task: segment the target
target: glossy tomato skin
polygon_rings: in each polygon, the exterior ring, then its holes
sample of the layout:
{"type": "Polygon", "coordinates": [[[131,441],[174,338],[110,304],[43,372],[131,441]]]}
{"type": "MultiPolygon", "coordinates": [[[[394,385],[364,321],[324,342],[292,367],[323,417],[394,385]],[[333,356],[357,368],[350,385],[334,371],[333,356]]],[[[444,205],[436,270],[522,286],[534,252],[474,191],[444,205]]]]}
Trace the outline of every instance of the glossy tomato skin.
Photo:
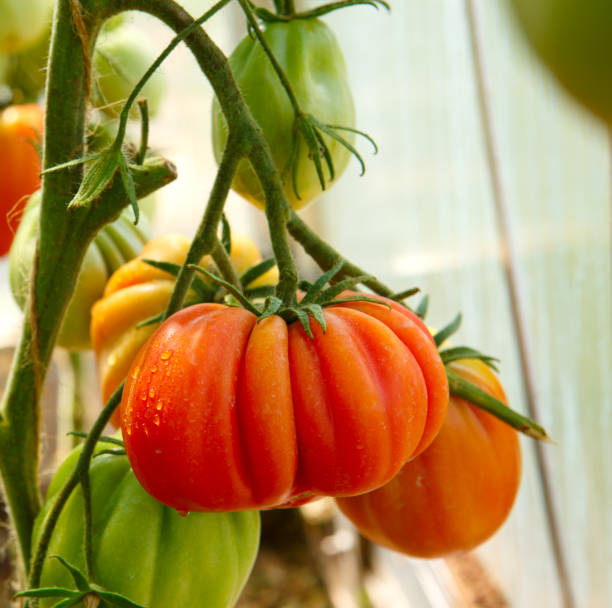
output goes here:
{"type": "Polygon", "coordinates": [[[428,408],[446,408],[449,399],[445,372],[432,341],[419,330],[410,337],[421,347],[416,349],[400,331],[412,323],[404,316],[379,304],[383,321],[348,307],[334,306],[324,311],[327,327],[325,334],[317,322],[311,322],[314,340],[308,337],[299,323],[288,324],[276,315],[260,321],[248,311],[215,304],[203,304],[184,309],[167,320],[140,351],[128,375],[121,406],[125,445],[136,475],[145,488],[160,501],[181,510],[229,510],[270,507],[292,502],[310,494],[340,496],[361,493],[387,482],[415,452],[428,425],[428,408]],[[428,397],[426,378],[437,378],[443,386],[435,402],[428,397]]]}
{"type": "MultiPolygon", "coordinates": [[[[209,608],[229,608],[235,604],[248,577],[258,551],[260,524],[258,512],[249,511],[234,513],[195,513],[185,517],[156,501],[144,491],[135,478],[125,456],[100,455],[94,458],[90,470],[93,524],[94,574],[97,583],[149,608],[168,608],[172,606],[205,606],[209,608]]],[[[83,546],[83,500],[80,486],[69,499],[60,516],[51,538],[47,554],[60,556],[85,572],[83,546]]],[[[52,500],[72,471],[80,451],[78,447],[59,468],[50,485],[46,502],[36,521],[34,532],[34,548],[40,533],[40,526],[51,505],[52,500]]],[[[40,586],[57,586],[74,588],[74,581],[57,560],[46,558],[40,586]]],[[[41,608],[50,607],[58,601],[54,599],[40,600],[41,608]]],[[[108,446],[98,445],[98,450],[108,446]]]]}
{"type": "MultiPolygon", "coordinates": [[[[159,323],[137,327],[140,323],[163,312],[168,304],[176,279],[170,274],[143,262],[142,258],[183,265],[190,246],[190,240],[182,235],[164,235],[150,241],[145,246],[138,257],[124,264],[113,273],[106,284],[103,296],[92,306],[90,331],[92,344],[96,357],[103,404],[107,401],[124,379],[138,351],[159,325],[159,323]]],[[[230,258],[239,275],[263,260],[261,254],[253,241],[245,235],[233,232],[230,258]]],[[[274,267],[249,286],[277,283],[278,268],[274,267]]],[[[110,421],[117,429],[120,425],[120,410],[116,410],[110,421]]],[[[200,265],[212,269],[213,264],[209,256],[205,256],[200,265]]],[[[187,300],[195,295],[190,293],[187,300]]]]}
{"type": "MultiPolygon", "coordinates": [[[[138,226],[135,226],[129,216],[131,212],[126,210],[118,219],[102,228],[90,245],[85,254],[79,274],[58,338],[58,345],[74,350],[90,348],[89,330],[91,318],[91,306],[102,296],[108,276],[117,268],[138,254],[149,237],[151,229],[145,217],[141,216],[138,226]]],[[[40,191],[37,191],[28,201],[10,251],[9,266],[10,287],[17,304],[23,309],[29,287],[29,278],[34,257],[40,216],[40,191]]]]}
{"type": "MultiPolygon", "coordinates": [[[[353,100],[342,52],[332,31],[323,22],[316,19],[301,19],[283,23],[267,24],[264,36],[291,84],[302,111],[311,114],[322,123],[355,128],[355,116],[353,100]]],[[[294,135],[294,110],[267,56],[258,42],[247,35],[230,56],[230,66],[247,104],[270,146],[277,169],[284,179],[284,191],[293,208],[300,208],[322,194],[315,167],[302,140],[300,146],[300,157],[297,169],[297,185],[300,197],[295,196],[290,170],[285,173],[291,154],[294,135]]],[[[265,198],[258,179],[247,160],[243,160],[239,166],[233,184],[233,189],[259,207],[265,207],[265,198]]],[[[213,105],[213,147],[216,160],[220,162],[227,139],[227,124],[216,99],[213,105]]],[[[349,151],[327,135],[323,136],[333,159],[336,179],[344,172],[350,158],[349,151]]],[[[341,135],[350,142],[355,141],[352,133],[342,130],[341,135]]],[[[324,171],[327,180],[329,176],[325,166],[324,171]]],[[[326,187],[335,181],[330,179],[326,187]]]]}
{"type": "Polygon", "coordinates": [[[588,0],[580,2],[573,0],[512,0],[512,5],[529,40],[542,59],[568,91],[610,125],[612,125],[612,3],[607,0],[588,0]]]}
{"type": "MultiPolygon", "coordinates": [[[[337,499],[337,504],[363,535],[379,545],[416,557],[435,558],[471,549],[489,538],[503,523],[510,512],[520,484],[521,458],[517,433],[503,422],[463,400],[451,395],[447,416],[441,430],[429,448],[415,459],[407,463],[393,480],[378,489],[360,496],[337,499]]],[[[454,371],[500,400],[506,401],[504,392],[496,377],[482,362],[475,360],[461,360],[450,365],[454,371]]]]}
{"type": "Polygon", "coordinates": [[[0,163],[1,167],[0,182],[0,257],[9,251],[20,216],[28,196],[38,189],[40,182],[40,160],[36,145],[40,143],[43,126],[43,111],[40,106],[32,104],[20,106],[11,106],[0,112],[0,163]]]}

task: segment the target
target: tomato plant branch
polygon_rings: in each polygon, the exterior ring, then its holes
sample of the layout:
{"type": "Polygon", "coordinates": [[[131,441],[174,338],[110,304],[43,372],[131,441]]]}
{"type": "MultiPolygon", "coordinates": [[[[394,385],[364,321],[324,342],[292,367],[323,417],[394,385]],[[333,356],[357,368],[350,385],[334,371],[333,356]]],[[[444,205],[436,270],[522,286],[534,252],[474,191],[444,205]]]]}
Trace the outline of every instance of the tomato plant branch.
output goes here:
{"type": "Polygon", "coordinates": [[[216,177],[202,221],[192,242],[184,263],[179,272],[174,289],[163,318],[167,318],[181,309],[185,297],[193,279],[194,271],[190,266],[198,264],[204,255],[214,252],[219,242],[217,235],[217,231],[223,212],[224,205],[237,167],[242,157],[242,145],[233,134],[230,134],[216,177]]]}
{"type": "MultiPolygon", "coordinates": [[[[297,269],[293,260],[286,235],[285,215],[288,204],[268,145],[261,130],[246,105],[231,72],[228,60],[201,27],[192,31],[184,40],[214,89],[228,125],[232,125],[239,140],[240,154],[246,154],[261,182],[266,196],[266,211],[271,230],[279,232],[271,235],[273,248],[279,267],[279,280],[277,292],[284,301],[289,302],[295,292],[297,284],[297,269]]],[[[194,22],[193,18],[172,0],[121,0],[114,2],[107,0],[91,0],[105,7],[107,17],[125,10],[140,10],[157,17],[176,32],[182,32],[194,22]]],[[[188,271],[186,264],[196,264],[200,261],[194,257],[186,262],[182,282],[177,281],[177,289],[182,290],[187,286],[193,271],[188,271]]],[[[176,304],[185,297],[177,294],[171,306],[177,310],[176,304]]],[[[200,244],[196,247],[203,254],[212,252],[212,244],[208,243],[210,249],[203,251],[200,244]]]]}
{"type": "MultiPolygon", "coordinates": [[[[238,0],[246,16],[248,25],[252,28],[262,48],[268,57],[287,95],[297,117],[303,114],[291,85],[284,71],[266,40],[256,19],[249,0],[238,0]]],[[[284,12],[286,1],[278,12],[281,14],[288,14],[284,12]]]]}
{"type": "Polygon", "coordinates": [[[241,291],[243,288],[241,281],[227,251],[219,239],[217,238],[211,255],[222,277],[228,282],[233,285],[241,291]]]}
{"type": "Polygon", "coordinates": [[[89,470],[89,466],[96,444],[113,413],[120,403],[124,384],[122,383],[113,394],[99,415],[85,441],[74,470],[53,500],[53,504],[42,523],[39,539],[32,562],[29,579],[29,583],[32,588],[40,586],[40,580],[43,564],[54,527],[66,502],[76,487],[81,481],[83,473],[89,470]]]}
{"type": "MultiPolygon", "coordinates": [[[[367,275],[366,271],[346,260],[343,256],[320,237],[303,221],[295,211],[291,210],[287,226],[291,234],[302,246],[308,255],[325,271],[330,270],[340,260],[344,261],[342,267],[335,278],[340,279],[344,277],[355,277],[367,275]]],[[[373,277],[364,278],[362,283],[376,293],[386,297],[391,297],[395,294],[393,290],[373,277]]]]}

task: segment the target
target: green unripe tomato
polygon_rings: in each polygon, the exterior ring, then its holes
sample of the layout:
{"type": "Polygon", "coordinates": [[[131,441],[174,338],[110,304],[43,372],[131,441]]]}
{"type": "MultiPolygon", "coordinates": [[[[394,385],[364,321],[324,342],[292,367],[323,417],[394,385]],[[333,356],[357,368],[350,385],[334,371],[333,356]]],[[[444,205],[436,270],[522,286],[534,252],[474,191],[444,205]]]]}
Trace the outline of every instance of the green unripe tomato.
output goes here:
{"type": "Polygon", "coordinates": [[[527,36],[536,51],[566,89],[587,107],[612,126],[612,1],[606,0],[512,0],[512,3],[527,36]]]}
{"type": "MultiPolygon", "coordinates": [[[[249,575],[258,551],[260,528],[259,512],[245,511],[229,513],[192,513],[184,517],[153,499],[138,483],[125,456],[100,455],[93,459],[90,469],[93,526],[94,576],[96,583],[149,608],[191,607],[214,608],[230,608],[235,604],[249,575]]],[[[48,548],[47,555],[59,555],[84,572],[85,562],[83,547],[83,498],[80,486],[68,500],[55,527],[48,548]]],[[[35,523],[32,547],[37,545],[41,525],[51,505],[52,500],[73,470],[81,447],[71,453],[57,471],[48,490],[46,502],[35,523]]],[[[42,572],[41,585],[75,588],[72,578],[56,559],[46,558],[42,572]]],[[[59,600],[53,599],[40,600],[40,608],[48,608],[59,600]]],[[[98,444],[98,450],[109,445],[98,444]]]]}
{"type": "MultiPolygon", "coordinates": [[[[303,112],[314,116],[320,123],[355,128],[354,105],[343,56],[334,34],[326,24],[316,19],[301,19],[283,23],[267,24],[264,36],[287,76],[303,112]]],[[[295,114],[286,92],[260,44],[247,35],[232,53],[229,60],[232,71],[245,100],[271,148],[276,166],[284,181],[284,191],[293,208],[300,208],[321,194],[321,187],[315,168],[301,135],[299,147],[299,163],[297,167],[297,187],[300,198],[296,197],[292,183],[291,170],[286,171],[293,147],[295,114]]],[[[233,189],[259,207],[264,207],[265,199],[259,180],[248,162],[244,159],[239,166],[232,185],[233,189]]],[[[212,112],[212,133],[215,158],[219,163],[227,140],[227,124],[216,98],[212,112]]],[[[324,140],[329,148],[333,161],[336,179],[343,173],[350,158],[350,152],[337,141],[324,134],[324,140]]],[[[353,134],[343,131],[342,136],[352,144],[353,134]]],[[[327,168],[322,160],[327,179],[327,168]]]]}
{"type": "Polygon", "coordinates": [[[48,0],[0,0],[0,53],[15,53],[20,52],[35,44],[47,29],[51,18],[52,1],[48,0]]]}
{"type": "MultiPolygon", "coordinates": [[[[148,38],[137,28],[122,24],[102,31],[98,39],[93,56],[94,78],[92,89],[93,102],[111,116],[118,116],[125,101],[136,84],[157,57],[148,38]]],[[[159,70],[147,81],[139,96],[147,98],[150,116],[157,112],[165,89],[165,80],[159,70]]],[[[135,103],[130,112],[132,118],[138,117],[138,109],[135,103]]]]}
{"type": "MultiPolygon", "coordinates": [[[[91,317],[90,311],[93,304],[102,297],[107,279],[117,268],[138,255],[144,244],[150,239],[151,230],[145,215],[141,214],[139,223],[136,227],[128,216],[132,211],[125,210],[118,219],[102,228],[88,248],[58,337],[58,345],[74,350],[90,348],[89,329],[91,317]]],[[[36,191],[29,199],[10,251],[9,266],[9,278],[12,293],[19,306],[24,308],[29,287],[29,277],[34,257],[40,213],[40,191],[36,191]]]]}

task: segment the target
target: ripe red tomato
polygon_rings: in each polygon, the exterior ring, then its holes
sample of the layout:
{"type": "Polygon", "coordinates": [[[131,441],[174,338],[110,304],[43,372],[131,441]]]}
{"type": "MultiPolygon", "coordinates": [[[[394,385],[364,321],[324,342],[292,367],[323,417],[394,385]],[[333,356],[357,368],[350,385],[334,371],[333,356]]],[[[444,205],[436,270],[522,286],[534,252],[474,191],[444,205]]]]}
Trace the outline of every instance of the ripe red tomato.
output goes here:
{"type": "MultiPolygon", "coordinates": [[[[360,496],[336,499],[340,508],[366,537],[380,545],[417,557],[438,557],[475,547],[491,536],[502,524],[511,510],[520,483],[521,467],[520,448],[516,431],[499,420],[462,399],[451,396],[447,415],[441,430],[429,448],[417,458],[407,463],[395,478],[381,488],[360,496]]],[[[504,392],[496,377],[485,364],[477,360],[462,360],[449,365],[454,371],[500,400],[506,401],[504,392]]]]}
{"type": "Polygon", "coordinates": [[[0,256],[6,254],[10,248],[20,217],[21,212],[29,195],[40,187],[40,159],[35,145],[40,139],[43,127],[43,109],[35,104],[26,105],[9,107],[0,113],[0,256]]]}
{"type": "Polygon", "coordinates": [[[308,494],[346,496],[365,492],[389,481],[418,448],[424,436],[438,431],[429,427],[443,418],[448,402],[448,387],[444,368],[432,340],[410,317],[381,305],[369,304],[376,314],[369,314],[341,305],[325,309],[326,333],[316,321],[311,322],[314,339],[308,337],[299,323],[289,324],[276,315],[260,321],[247,310],[216,304],[200,304],[184,309],[168,319],[141,349],[128,374],[121,407],[125,444],[134,472],[143,486],[158,500],[181,511],[220,511],[270,507],[289,502],[302,502],[308,494]]]}

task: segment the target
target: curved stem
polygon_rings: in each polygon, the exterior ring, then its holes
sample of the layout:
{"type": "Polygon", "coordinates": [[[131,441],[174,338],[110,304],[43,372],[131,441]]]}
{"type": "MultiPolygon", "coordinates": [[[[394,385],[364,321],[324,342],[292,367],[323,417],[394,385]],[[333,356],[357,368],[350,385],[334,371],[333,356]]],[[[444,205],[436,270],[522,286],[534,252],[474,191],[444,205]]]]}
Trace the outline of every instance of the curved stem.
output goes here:
{"type": "Polygon", "coordinates": [[[225,248],[218,238],[217,238],[211,255],[222,277],[228,282],[236,287],[239,291],[243,291],[243,287],[235,268],[225,248]]]}
{"type": "Polygon", "coordinates": [[[220,0],[214,6],[176,35],[173,39],[151,65],[137,83],[127,99],[121,111],[119,119],[119,124],[116,141],[122,141],[124,137],[128,122],[130,109],[148,80],[170,54],[178,45],[185,38],[193,31],[210,18],[232,0],[220,0]]]}
{"type": "MultiPolygon", "coordinates": [[[[366,271],[345,259],[341,254],[322,239],[303,221],[295,211],[290,210],[287,226],[291,234],[322,269],[326,271],[332,268],[339,260],[343,261],[342,267],[334,279],[340,279],[344,277],[355,277],[367,275],[366,271]]],[[[362,283],[376,293],[386,297],[392,297],[395,292],[390,288],[375,278],[364,278],[362,283]]]]}
{"type": "Polygon", "coordinates": [[[83,473],[88,471],[91,458],[96,444],[104,429],[121,400],[124,384],[122,383],[113,394],[95,422],[85,442],[74,470],[53,500],[53,504],[42,524],[41,531],[30,571],[29,583],[31,588],[37,588],[40,584],[43,564],[54,527],[66,502],[80,481],[83,473]]]}
{"type": "Polygon", "coordinates": [[[176,283],[165,313],[164,318],[167,318],[179,310],[190,287],[194,272],[190,265],[197,265],[203,256],[212,252],[219,241],[217,235],[217,229],[222,216],[224,205],[238,164],[242,156],[242,144],[230,133],[217,174],[202,221],[193,240],[184,263],[178,275],[176,283]]]}
{"type": "MultiPolygon", "coordinates": [[[[294,110],[296,117],[302,114],[299,104],[291,85],[283,69],[267,42],[256,19],[248,0],[238,0],[245,14],[248,23],[253,30],[259,42],[270,61],[282,85],[286,92],[290,102],[294,110]]],[[[278,11],[283,15],[292,14],[278,11]]]]}

